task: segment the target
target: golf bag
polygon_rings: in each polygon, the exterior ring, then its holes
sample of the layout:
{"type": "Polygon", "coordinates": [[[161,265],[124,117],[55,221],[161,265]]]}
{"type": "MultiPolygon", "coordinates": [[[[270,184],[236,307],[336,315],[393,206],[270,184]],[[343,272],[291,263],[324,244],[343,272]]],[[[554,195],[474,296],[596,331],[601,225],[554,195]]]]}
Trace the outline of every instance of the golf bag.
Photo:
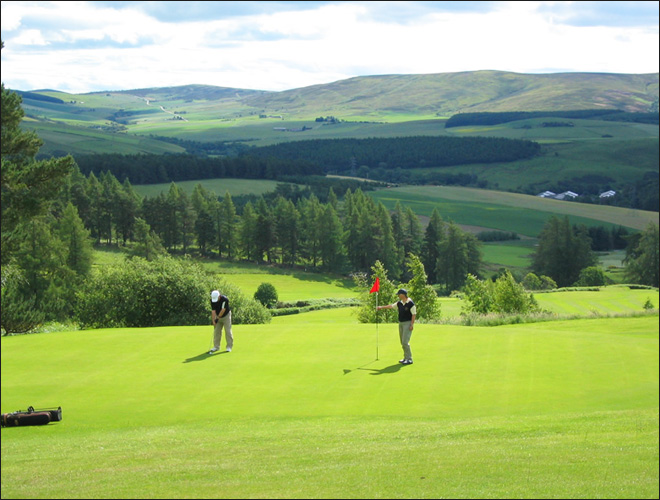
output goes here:
{"type": "Polygon", "coordinates": [[[52,421],[62,421],[62,412],[61,407],[35,410],[31,405],[27,410],[20,410],[10,413],[6,413],[2,414],[1,427],[26,426],[46,425],[52,421]]]}

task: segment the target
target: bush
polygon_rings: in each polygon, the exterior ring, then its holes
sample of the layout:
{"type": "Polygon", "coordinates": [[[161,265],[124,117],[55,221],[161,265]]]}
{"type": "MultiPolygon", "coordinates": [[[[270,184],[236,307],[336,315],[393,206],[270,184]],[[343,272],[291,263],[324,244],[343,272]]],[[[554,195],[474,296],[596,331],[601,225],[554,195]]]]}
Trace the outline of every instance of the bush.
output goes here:
{"type": "Polygon", "coordinates": [[[264,307],[271,308],[277,303],[278,299],[278,294],[275,287],[270,283],[261,283],[258,288],[254,295],[254,299],[261,303],[264,307]]]}
{"type": "Polygon", "coordinates": [[[464,291],[467,303],[463,308],[465,313],[472,313],[485,314],[494,312],[508,314],[516,313],[525,314],[538,311],[539,307],[533,295],[527,293],[522,285],[516,281],[507,269],[495,282],[489,280],[481,281],[469,273],[464,291]]]}
{"type": "Polygon", "coordinates": [[[541,279],[535,274],[530,272],[524,277],[522,284],[526,290],[541,290],[543,285],[541,279]]]}
{"type": "Polygon", "coordinates": [[[578,280],[575,282],[574,286],[603,286],[607,284],[608,279],[602,269],[594,266],[590,266],[585,268],[581,270],[578,280]]]}
{"type": "Polygon", "coordinates": [[[173,325],[210,325],[210,291],[216,288],[229,297],[232,310],[232,322],[237,323],[263,323],[271,320],[268,311],[261,305],[250,299],[245,299],[237,288],[224,283],[215,281],[204,273],[200,266],[191,261],[166,256],[150,262],[143,258],[131,258],[120,264],[103,267],[88,279],[78,294],[76,316],[81,328],[122,327],[147,327],[173,325]]]}

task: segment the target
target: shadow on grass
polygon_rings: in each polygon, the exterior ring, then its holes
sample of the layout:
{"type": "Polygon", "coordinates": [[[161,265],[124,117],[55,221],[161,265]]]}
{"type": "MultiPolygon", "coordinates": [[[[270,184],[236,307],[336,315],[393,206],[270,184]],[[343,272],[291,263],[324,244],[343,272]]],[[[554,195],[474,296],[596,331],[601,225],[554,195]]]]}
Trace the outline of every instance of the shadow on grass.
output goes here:
{"type": "Polygon", "coordinates": [[[380,369],[357,368],[361,370],[370,371],[370,375],[378,375],[395,373],[399,371],[404,365],[398,363],[386,367],[381,369],[380,369]]]}
{"type": "Polygon", "coordinates": [[[379,369],[364,368],[377,360],[374,360],[360,367],[353,369],[343,369],[344,376],[345,375],[355,370],[360,370],[372,372],[370,375],[377,375],[395,373],[399,371],[403,366],[403,365],[399,363],[392,365],[379,369]]]}
{"type": "Polygon", "coordinates": [[[198,361],[202,361],[211,357],[218,356],[216,355],[228,353],[226,352],[228,351],[221,351],[223,352],[219,352],[212,354],[207,353],[209,352],[205,352],[193,357],[189,358],[188,358],[181,363],[188,363],[198,361]]]}

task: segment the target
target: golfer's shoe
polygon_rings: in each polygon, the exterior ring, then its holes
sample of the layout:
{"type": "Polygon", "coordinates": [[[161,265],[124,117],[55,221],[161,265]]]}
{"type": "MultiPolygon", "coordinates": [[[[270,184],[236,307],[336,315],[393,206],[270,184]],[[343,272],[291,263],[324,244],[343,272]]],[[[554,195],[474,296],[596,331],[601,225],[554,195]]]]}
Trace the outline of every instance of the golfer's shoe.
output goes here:
{"type": "Polygon", "coordinates": [[[400,362],[398,363],[402,364],[406,364],[406,360],[404,359],[402,359],[398,361],[400,362]]]}
{"type": "Polygon", "coordinates": [[[402,360],[402,364],[407,365],[413,364],[413,360],[412,359],[408,359],[406,360],[402,360]]]}
{"type": "Polygon", "coordinates": [[[226,352],[231,352],[232,350],[232,348],[231,347],[227,347],[226,350],[226,352]]]}
{"type": "Polygon", "coordinates": [[[209,354],[211,354],[218,351],[220,349],[213,347],[215,348],[213,348],[209,350],[209,354]]]}

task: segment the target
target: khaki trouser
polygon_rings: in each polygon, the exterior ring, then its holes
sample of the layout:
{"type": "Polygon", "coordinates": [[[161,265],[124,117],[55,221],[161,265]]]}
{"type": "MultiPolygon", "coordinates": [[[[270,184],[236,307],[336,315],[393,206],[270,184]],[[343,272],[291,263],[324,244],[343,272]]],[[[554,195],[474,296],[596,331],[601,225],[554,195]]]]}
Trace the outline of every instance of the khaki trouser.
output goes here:
{"type": "Polygon", "coordinates": [[[231,349],[233,346],[233,338],[231,320],[231,310],[228,314],[221,318],[218,318],[218,320],[214,326],[214,348],[219,350],[222,337],[222,333],[224,327],[226,336],[226,345],[227,349],[231,349]]]}
{"type": "Polygon", "coordinates": [[[411,349],[409,344],[412,334],[412,329],[410,331],[411,321],[406,321],[402,322],[399,322],[399,332],[400,340],[404,355],[404,359],[412,361],[412,356],[411,349]]]}

